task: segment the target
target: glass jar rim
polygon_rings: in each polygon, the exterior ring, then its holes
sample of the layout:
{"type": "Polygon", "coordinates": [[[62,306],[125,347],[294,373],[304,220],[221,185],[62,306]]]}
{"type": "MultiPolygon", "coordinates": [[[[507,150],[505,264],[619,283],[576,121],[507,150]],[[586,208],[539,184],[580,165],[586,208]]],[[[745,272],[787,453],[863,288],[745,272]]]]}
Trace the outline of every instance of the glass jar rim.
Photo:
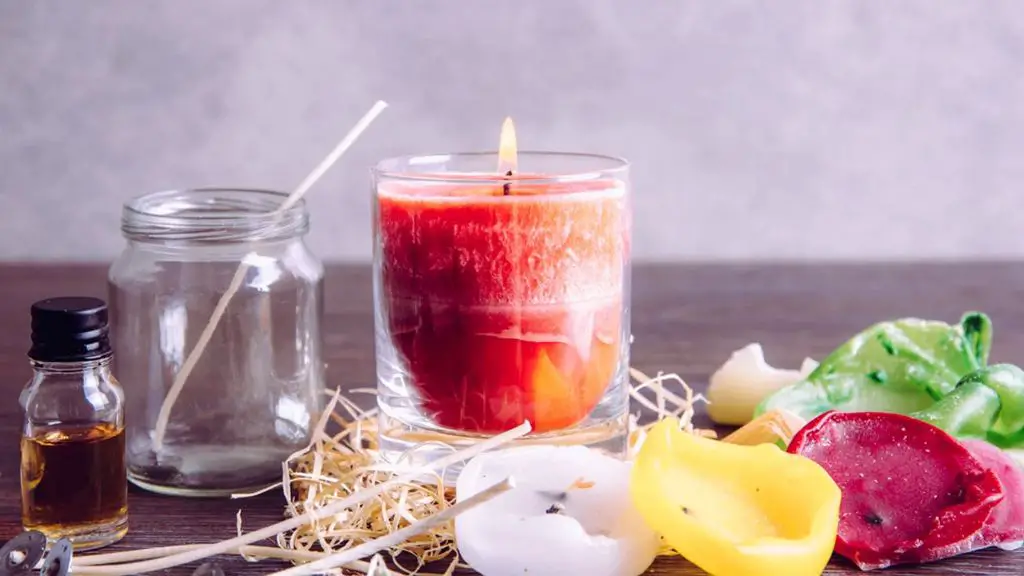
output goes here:
{"type": "MultiPolygon", "coordinates": [[[[371,170],[373,178],[413,182],[450,183],[501,184],[507,182],[507,177],[496,170],[489,172],[451,171],[415,171],[415,166],[437,164],[449,161],[493,159],[496,167],[499,151],[488,151],[401,155],[380,160],[371,170]]],[[[625,158],[603,154],[533,150],[518,150],[517,154],[520,165],[529,163],[530,159],[561,159],[576,163],[593,162],[595,167],[573,170],[548,170],[534,174],[528,170],[515,174],[517,182],[525,184],[552,184],[608,178],[621,178],[629,171],[630,163],[625,158]]]]}
{"type": "Polygon", "coordinates": [[[122,234],[129,239],[192,242],[240,242],[288,238],[304,234],[308,229],[308,215],[305,202],[301,199],[284,211],[278,211],[289,194],[274,190],[238,187],[203,187],[166,190],[146,193],[133,197],[124,203],[122,214],[122,234]]]}

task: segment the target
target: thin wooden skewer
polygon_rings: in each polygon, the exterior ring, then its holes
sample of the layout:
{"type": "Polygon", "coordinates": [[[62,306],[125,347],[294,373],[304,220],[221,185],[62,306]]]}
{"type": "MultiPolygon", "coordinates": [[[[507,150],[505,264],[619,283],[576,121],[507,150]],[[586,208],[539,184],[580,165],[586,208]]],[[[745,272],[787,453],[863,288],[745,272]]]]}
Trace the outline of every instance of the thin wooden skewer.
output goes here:
{"type": "MultiPolygon", "coordinates": [[[[165,557],[178,553],[203,548],[206,544],[187,544],[109,553],[78,556],[73,558],[72,573],[87,573],[89,567],[114,565],[124,563],[165,557]]],[[[274,559],[300,561],[312,561],[327,557],[329,553],[313,551],[284,549],[276,547],[246,545],[229,551],[229,553],[264,559],[274,559]]],[[[364,566],[353,566],[353,570],[368,567],[368,563],[360,563],[364,566]]]]}
{"type": "Polygon", "coordinates": [[[410,538],[451,519],[464,512],[514,488],[515,484],[513,477],[509,476],[503,480],[465,500],[427,518],[418,521],[400,530],[309,563],[299,565],[273,573],[269,576],[305,576],[321,573],[350,563],[401,543],[410,538]]]}
{"type": "MultiPolygon", "coordinates": [[[[187,380],[212,337],[231,300],[240,288],[249,268],[248,260],[252,254],[247,254],[238,267],[226,290],[217,303],[206,325],[200,334],[195,346],[185,360],[162,404],[156,421],[152,445],[155,453],[161,453],[171,412],[187,380]]],[[[377,101],[374,105],[346,135],[339,143],[284,201],[272,214],[280,216],[297,203],[355,142],[376,118],[388,105],[383,101],[377,101]]]]}
{"type": "Polygon", "coordinates": [[[227,553],[238,548],[329,517],[357,504],[373,499],[394,486],[413,482],[427,472],[443,469],[453,464],[463,461],[524,436],[532,430],[531,424],[527,421],[513,429],[483,440],[465,449],[427,463],[423,466],[375,486],[363,489],[347,497],[320,508],[246,534],[161,558],[111,566],[93,566],[86,569],[89,574],[112,576],[125,576],[167,569],[217,555],[227,553]]]}
{"type": "MultiPolygon", "coordinates": [[[[120,563],[162,557],[183,551],[199,549],[205,545],[199,544],[177,545],[129,551],[81,556],[73,559],[70,573],[88,575],[89,567],[114,565],[120,563]]],[[[307,550],[292,550],[266,546],[243,546],[229,552],[244,555],[261,561],[271,559],[309,562],[328,557],[330,553],[307,550]]],[[[371,574],[373,562],[354,561],[344,565],[343,568],[371,574]]],[[[442,574],[419,572],[419,576],[446,576],[442,574]]]]}

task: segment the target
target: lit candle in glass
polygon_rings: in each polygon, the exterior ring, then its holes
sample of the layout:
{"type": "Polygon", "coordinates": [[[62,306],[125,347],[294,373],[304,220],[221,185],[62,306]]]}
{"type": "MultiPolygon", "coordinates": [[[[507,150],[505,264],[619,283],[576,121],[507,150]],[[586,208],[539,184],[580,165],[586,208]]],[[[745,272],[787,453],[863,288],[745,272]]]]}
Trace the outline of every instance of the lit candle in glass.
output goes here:
{"type": "Polygon", "coordinates": [[[381,161],[375,171],[375,279],[378,391],[383,449],[401,451],[414,442],[442,435],[450,445],[507,430],[528,420],[541,438],[596,445],[621,454],[626,446],[630,218],[627,163],[620,159],[596,155],[518,151],[512,121],[504,122],[498,152],[409,157],[381,161]]]}

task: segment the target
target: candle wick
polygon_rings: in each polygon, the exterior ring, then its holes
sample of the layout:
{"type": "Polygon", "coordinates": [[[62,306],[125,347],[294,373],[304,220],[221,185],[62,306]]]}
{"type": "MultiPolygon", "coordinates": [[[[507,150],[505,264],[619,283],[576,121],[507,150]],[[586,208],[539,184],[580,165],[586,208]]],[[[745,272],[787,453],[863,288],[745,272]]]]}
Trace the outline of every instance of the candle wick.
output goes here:
{"type": "MultiPolygon", "coordinates": [[[[506,182],[503,186],[503,196],[510,196],[510,183],[506,182]]],[[[505,175],[507,179],[513,176],[513,172],[510,168],[505,175]]]]}
{"type": "Polygon", "coordinates": [[[549,507],[545,512],[547,514],[559,514],[564,511],[565,507],[560,503],[556,502],[549,507]]]}

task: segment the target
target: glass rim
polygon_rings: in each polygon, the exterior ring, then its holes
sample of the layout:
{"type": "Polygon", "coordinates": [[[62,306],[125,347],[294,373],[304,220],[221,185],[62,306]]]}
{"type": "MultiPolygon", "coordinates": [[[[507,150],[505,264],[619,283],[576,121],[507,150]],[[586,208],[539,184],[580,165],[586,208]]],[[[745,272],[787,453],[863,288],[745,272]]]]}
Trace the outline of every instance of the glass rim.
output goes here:
{"type": "MultiPolygon", "coordinates": [[[[467,159],[493,157],[497,162],[499,150],[403,155],[386,158],[379,161],[370,169],[375,179],[381,178],[408,182],[502,184],[508,182],[508,178],[495,170],[493,173],[452,171],[448,172],[416,172],[397,166],[409,166],[419,161],[424,164],[435,163],[462,158],[467,159]]],[[[584,181],[619,176],[628,172],[630,165],[629,161],[622,157],[595,153],[563,152],[540,150],[518,150],[517,154],[518,158],[563,158],[579,160],[591,160],[604,165],[596,168],[576,170],[554,171],[548,170],[541,174],[521,173],[515,175],[515,182],[529,184],[551,184],[576,181],[584,181]]]]}
{"type": "Polygon", "coordinates": [[[133,240],[153,239],[237,241],[292,237],[304,234],[308,227],[308,213],[303,198],[284,211],[277,211],[289,194],[281,191],[246,187],[211,186],[207,187],[169,189],[138,194],[124,202],[121,223],[122,235],[133,240]]]}
{"type": "MultiPolygon", "coordinates": [[[[279,199],[278,208],[290,194],[279,190],[245,187],[213,186],[211,187],[183,188],[175,188],[142,193],[129,198],[123,205],[124,210],[138,216],[156,218],[170,218],[207,221],[218,219],[250,219],[257,217],[276,215],[276,207],[266,212],[240,212],[231,216],[216,213],[206,214],[194,212],[189,213],[156,211],[151,208],[161,205],[161,201],[171,200],[179,196],[198,195],[214,198],[216,194],[231,194],[250,195],[253,199],[262,198],[267,200],[279,199]]],[[[300,199],[284,213],[303,210],[305,206],[305,199],[300,199]]]]}

